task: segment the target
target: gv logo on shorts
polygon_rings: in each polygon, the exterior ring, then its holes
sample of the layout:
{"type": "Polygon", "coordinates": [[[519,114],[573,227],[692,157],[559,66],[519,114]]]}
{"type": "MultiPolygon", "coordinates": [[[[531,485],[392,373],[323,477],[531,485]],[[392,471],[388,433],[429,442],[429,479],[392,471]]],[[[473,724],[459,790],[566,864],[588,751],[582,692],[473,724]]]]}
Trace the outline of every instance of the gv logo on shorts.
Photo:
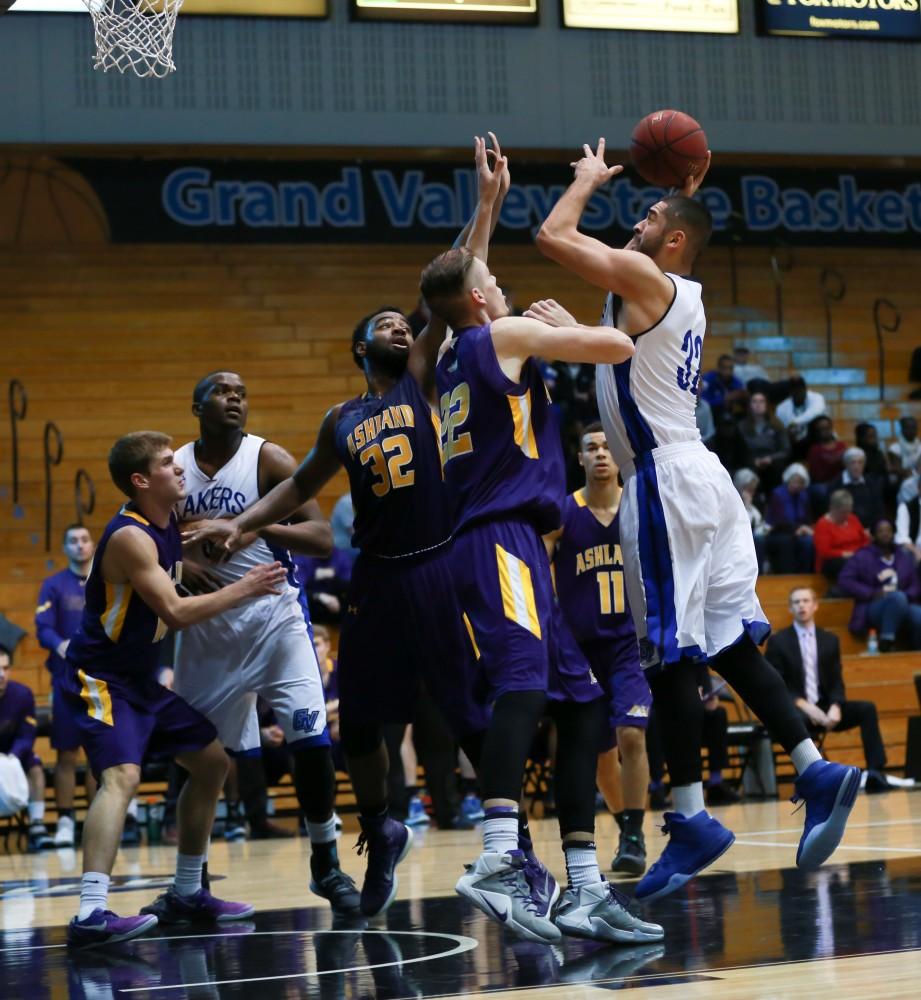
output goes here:
{"type": "Polygon", "coordinates": [[[319,710],[298,709],[293,713],[293,727],[295,731],[301,731],[307,733],[312,732],[320,714],[319,710]]]}

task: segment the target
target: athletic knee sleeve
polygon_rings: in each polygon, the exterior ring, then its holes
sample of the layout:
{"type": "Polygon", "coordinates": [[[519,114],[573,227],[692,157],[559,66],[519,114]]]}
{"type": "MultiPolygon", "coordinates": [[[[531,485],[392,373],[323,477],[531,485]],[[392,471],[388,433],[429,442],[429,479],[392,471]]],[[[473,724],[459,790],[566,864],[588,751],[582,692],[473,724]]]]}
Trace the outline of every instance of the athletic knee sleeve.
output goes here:
{"type": "Polygon", "coordinates": [[[524,769],[535,734],[546,703],[546,694],[542,691],[512,691],[502,695],[496,700],[489,728],[486,733],[480,758],[482,799],[507,799],[517,803],[520,798],[524,769]]]}
{"type": "Polygon", "coordinates": [[[682,786],[701,781],[701,750],[704,707],[698,690],[696,670],[689,660],[666,666],[650,680],[659,732],[672,786],[682,786]]]}
{"type": "Polygon", "coordinates": [[[551,713],[557,725],[557,750],[554,780],[554,790],[561,837],[574,832],[594,833],[597,757],[604,744],[604,738],[609,726],[605,700],[600,698],[588,703],[556,702],[552,704],[551,713]]]}
{"type": "Polygon", "coordinates": [[[308,822],[321,823],[327,820],[333,812],[335,802],[336,786],[335,771],[329,746],[317,746],[299,749],[293,752],[294,766],[293,778],[298,802],[308,822]]]}

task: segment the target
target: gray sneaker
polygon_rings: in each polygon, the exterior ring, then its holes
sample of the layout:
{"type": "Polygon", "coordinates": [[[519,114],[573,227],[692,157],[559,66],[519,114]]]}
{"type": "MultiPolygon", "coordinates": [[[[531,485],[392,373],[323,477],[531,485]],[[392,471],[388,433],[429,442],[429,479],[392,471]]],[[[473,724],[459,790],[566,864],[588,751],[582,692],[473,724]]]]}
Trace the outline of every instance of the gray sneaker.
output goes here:
{"type": "Polygon", "coordinates": [[[493,920],[523,938],[544,943],[552,943],[561,940],[561,930],[555,926],[551,918],[552,909],[560,891],[554,882],[549,896],[540,887],[532,885],[528,877],[528,862],[522,852],[517,850],[508,853],[484,852],[473,865],[467,866],[465,873],[456,884],[456,891],[493,920]]]}
{"type": "Polygon", "coordinates": [[[664,929],[659,925],[643,921],[628,910],[626,897],[605,880],[575,889],[569,888],[564,893],[556,917],[557,927],[566,935],[618,943],[636,943],[658,941],[664,939],[664,929]]]}

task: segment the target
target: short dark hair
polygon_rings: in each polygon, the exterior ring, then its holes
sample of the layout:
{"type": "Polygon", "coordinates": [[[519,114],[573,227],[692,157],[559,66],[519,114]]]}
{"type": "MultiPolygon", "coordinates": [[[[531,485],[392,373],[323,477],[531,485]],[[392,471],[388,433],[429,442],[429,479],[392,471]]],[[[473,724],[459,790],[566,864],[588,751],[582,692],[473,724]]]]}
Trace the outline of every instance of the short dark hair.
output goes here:
{"type": "Polygon", "coordinates": [[[211,372],[201,378],[196,384],[193,390],[193,403],[199,403],[203,402],[216,376],[226,372],[233,374],[240,375],[231,369],[220,369],[211,372]]]}
{"type": "Polygon", "coordinates": [[[364,370],[364,360],[355,352],[356,345],[364,340],[367,335],[368,325],[382,313],[395,313],[405,318],[405,313],[399,307],[383,305],[360,319],[352,332],[351,349],[353,360],[360,369],[364,370]]]}
{"type": "Polygon", "coordinates": [[[789,381],[789,385],[791,389],[795,387],[806,387],[806,381],[803,376],[798,374],[792,376],[789,381]]]}
{"type": "Polygon", "coordinates": [[[131,432],[118,439],[113,445],[108,457],[108,464],[111,477],[115,485],[127,496],[133,499],[135,492],[130,477],[135,473],[149,474],[151,470],[151,463],[159,452],[170,444],[172,439],[167,435],[160,432],[148,431],[131,432]]]}
{"type": "Polygon", "coordinates": [[[441,254],[429,263],[422,272],[420,284],[421,293],[432,311],[436,313],[450,325],[455,328],[460,311],[459,299],[464,289],[467,275],[477,257],[466,247],[458,247],[441,254]]]}
{"type": "Polygon", "coordinates": [[[13,661],[13,654],[11,650],[4,646],[0,644],[0,656],[5,654],[9,659],[11,666],[13,661]]]}
{"type": "Polygon", "coordinates": [[[584,426],[581,433],[581,437],[591,434],[604,432],[603,426],[600,420],[595,420],[584,426]]]}
{"type": "Polygon", "coordinates": [[[89,529],[84,525],[78,522],[74,522],[65,527],[62,534],[62,542],[66,542],[69,532],[77,530],[84,530],[89,531],[89,529]]]}
{"type": "Polygon", "coordinates": [[[701,201],[681,195],[670,195],[663,199],[666,207],[665,213],[668,231],[680,229],[686,233],[693,259],[703,250],[709,241],[713,228],[712,214],[701,201]]]}
{"type": "Polygon", "coordinates": [[[718,365],[725,360],[734,362],[734,358],[729,354],[724,353],[719,355],[717,363],[718,365]]]}

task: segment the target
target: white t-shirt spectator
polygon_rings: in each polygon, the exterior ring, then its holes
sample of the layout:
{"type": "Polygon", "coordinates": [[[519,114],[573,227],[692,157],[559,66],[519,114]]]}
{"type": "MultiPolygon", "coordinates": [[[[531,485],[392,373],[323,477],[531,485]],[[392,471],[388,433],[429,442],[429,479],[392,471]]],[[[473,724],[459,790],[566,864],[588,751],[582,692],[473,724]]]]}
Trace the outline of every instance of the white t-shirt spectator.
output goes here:
{"type": "Polygon", "coordinates": [[[921,457],[921,437],[910,442],[905,440],[901,435],[897,435],[896,439],[888,448],[888,453],[901,461],[901,470],[911,470],[915,468],[918,461],[921,457]]]}
{"type": "Polygon", "coordinates": [[[802,406],[797,407],[791,396],[784,400],[778,405],[775,412],[777,418],[784,426],[794,440],[800,440],[805,436],[810,422],[817,417],[826,414],[826,401],[820,393],[807,389],[806,398],[802,406]]]}

